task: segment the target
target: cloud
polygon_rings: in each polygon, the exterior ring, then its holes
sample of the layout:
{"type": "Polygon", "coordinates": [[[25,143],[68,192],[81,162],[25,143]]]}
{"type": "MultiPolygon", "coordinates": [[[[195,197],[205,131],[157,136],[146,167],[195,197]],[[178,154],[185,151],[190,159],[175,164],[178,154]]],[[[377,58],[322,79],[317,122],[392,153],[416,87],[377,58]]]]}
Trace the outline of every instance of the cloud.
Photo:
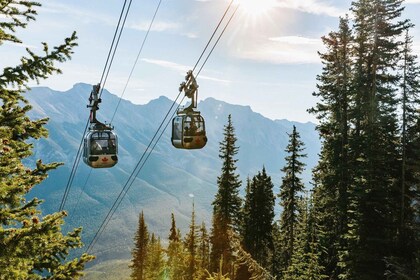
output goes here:
{"type": "MultiPolygon", "coordinates": [[[[162,67],[172,70],[179,71],[184,75],[191,67],[189,66],[176,63],[164,60],[151,59],[144,58],[142,61],[162,67]]],[[[223,79],[213,77],[200,74],[200,79],[212,81],[220,83],[231,83],[231,81],[223,79]]]]}
{"type": "Polygon", "coordinates": [[[91,22],[98,21],[103,22],[108,25],[115,25],[115,20],[110,17],[104,15],[99,13],[91,12],[87,12],[87,11],[67,4],[47,2],[40,7],[40,10],[52,14],[65,15],[65,19],[69,17],[69,15],[77,18],[86,22],[91,22]]]}
{"type": "Polygon", "coordinates": [[[299,36],[283,36],[281,37],[273,37],[253,46],[249,46],[245,49],[239,50],[236,54],[239,58],[261,62],[277,64],[296,64],[321,63],[317,51],[323,49],[323,45],[321,39],[301,37],[299,36]]]}
{"type": "Polygon", "coordinates": [[[214,81],[214,82],[223,83],[227,84],[232,82],[233,81],[222,79],[216,78],[203,75],[199,75],[200,79],[214,81]]]}
{"type": "Polygon", "coordinates": [[[284,8],[294,9],[302,12],[319,15],[327,15],[333,17],[338,17],[344,15],[346,11],[322,2],[318,0],[277,0],[277,7],[284,8]]]}
{"type": "Polygon", "coordinates": [[[16,43],[9,41],[4,41],[3,44],[5,45],[14,46],[12,47],[28,48],[32,50],[36,49],[40,49],[40,47],[38,46],[33,45],[29,44],[20,43],[16,43]]]}
{"type": "MultiPolygon", "coordinates": [[[[179,29],[181,25],[180,24],[175,22],[155,21],[151,27],[151,31],[156,31],[160,32],[168,30],[175,30],[179,29]]],[[[144,21],[144,22],[137,23],[133,23],[128,26],[129,28],[142,31],[147,31],[150,25],[150,22],[148,22],[144,21]]]]}
{"type": "Polygon", "coordinates": [[[169,69],[178,71],[182,71],[184,73],[191,67],[184,65],[168,61],[164,60],[151,59],[143,58],[141,60],[147,63],[153,64],[156,65],[169,69]]]}
{"type": "Polygon", "coordinates": [[[405,3],[410,4],[420,4],[420,0],[406,0],[405,3]]]}

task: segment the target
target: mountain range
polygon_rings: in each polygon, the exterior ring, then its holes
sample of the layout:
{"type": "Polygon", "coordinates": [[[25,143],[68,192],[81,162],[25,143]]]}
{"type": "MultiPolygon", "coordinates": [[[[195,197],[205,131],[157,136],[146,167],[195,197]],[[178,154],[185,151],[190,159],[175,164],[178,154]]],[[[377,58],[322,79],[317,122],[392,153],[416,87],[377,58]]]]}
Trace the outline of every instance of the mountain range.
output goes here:
{"type": "MultiPolygon", "coordinates": [[[[195,208],[197,223],[205,222],[210,228],[212,209],[212,202],[217,189],[217,178],[221,169],[221,160],[219,156],[219,144],[223,138],[223,128],[227,123],[228,115],[231,114],[239,151],[237,155],[237,171],[242,180],[241,194],[244,194],[246,178],[253,176],[264,167],[274,183],[274,192],[278,195],[282,175],[280,170],[285,164],[285,151],[288,141],[288,136],[294,124],[305,145],[307,157],[304,161],[307,165],[302,177],[308,189],[310,186],[311,170],[316,164],[321,144],[313,123],[302,123],[285,120],[271,120],[258,113],[252,111],[251,107],[230,104],[212,98],[208,98],[198,103],[198,108],[205,119],[208,142],[202,150],[182,150],[174,148],[170,142],[170,128],[166,130],[150,157],[140,172],[100,238],[92,251],[100,262],[109,259],[129,259],[140,211],[144,211],[145,219],[149,229],[165,240],[169,233],[171,213],[175,214],[176,222],[182,233],[186,232],[190,220],[193,202],[195,208]]],[[[64,230],[83,226],[83,241],[88,245],[131,174],[164,117],[173,103],[169,98],[162,96],[144,105],[136,105],[104,90],[102,94],[102,102],[97,116],[100,121],[109,121],[116,112],[112,123],[119,140],[119,162],[115,167],[108,169],[92,169],[80,161],[64,208],[69,212],[64,230]],[[117,112],[115,107],[121,101],[117,112]]],[[[62,92],[43,87],[33,87],[25,96],[33,107],[30,114],[32,118],[49,117],[49,138],[34,142],[34,154],[26,164],[33,164],[39,157],[45,162],[64,162],[63,166],[49,173],[49,178],[31,192],[29,196],[35,196],[45,200],[42,208],[44,215],[58,210],[64,194],[89,115],[89,111],[86,107],[92,86],[80,83],[75,85],[70,90],[62,92]]]]}

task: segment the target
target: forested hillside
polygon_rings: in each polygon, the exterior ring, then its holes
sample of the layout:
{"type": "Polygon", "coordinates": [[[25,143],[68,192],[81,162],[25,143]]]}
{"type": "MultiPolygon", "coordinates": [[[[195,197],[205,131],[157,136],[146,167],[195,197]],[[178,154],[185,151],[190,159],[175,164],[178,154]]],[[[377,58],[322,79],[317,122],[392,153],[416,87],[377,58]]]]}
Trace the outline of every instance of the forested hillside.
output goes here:
{"type": "MultiPolygon", "coordinates": [[[[223,162],[218,178],[218,191],[213,200],[212,227],[208,236],[198,234],[193,211],[189,234],[181,241],[179,234],[170,235],[169,259],[177,258],[178,262],[163,262],[155,279],[168,274],[174,279],[247,279],[416,279],[420,278],[419,223],[420,148],[420,68],[418,58],[413,52],[411,33],[413,26],[408,19],[401,18],[403,0],[371,1],[353,1],[349,16],[340,18],[337,29],[321,38],[327,50],[319,54],[324,67],[317,78],[316,105],[308,110],[319,119],[317,129],[323,141],[319,161],[313,172],[314,190],[310,193],[306,192],[301,178],[305,165],[305,145],[295,127],[289,135],[282,180],[278,196],[282,207],[280,220],[273,215],[275,197],[271,177],[267,176],[265,168],[247,178],[245,199],[239,195],[240,182],[237,167],[240,163],[236,133],[230,115],[224,130],[224,139],[220,143],[219,156],[223,162]],[[198,250],[205,242],[209,242],[209,251],[198,250]]],[[[147,278],[150,263],[157,255],[155,243],[153,233],[151,238],[137,239],[132,261],[132,268],[142,267],[147,278]],[[146,248],[140,262],[137,248],[146,248]]],[[[131,277],[142,280],[143,273],[136,272],[131,277]]],[[[146,227],[139,227],[137,236],[146,233],[146,227]]],[[[172,223],[171,233],[177,233],[172,223]]]]}
{"type": "MultiPolygon", "coordinates": [[[[164,239],[168,230],[171,211],[176,215],[178,226],[185,232],[189,224],[192,199],[190,195],[194,196],[197,218],[209,225],[211,221],[211,202],[217,190],[217,177],[221,162],[218,156],[218,146],[223,137],[223,127],[227,119],[228,114],[232,114],[240,147],[238,166],[241,181],[245,181],[248,176],[252,176],[264,166],[278,188],[282,177],[280,170],[284,164],[285,150],[287,139],[293,125],[302,131],[302,136],[307,144],[308,157],[305,161],[308,165],[304,175],[304,181],[309,189],[311,177],[310,168],[315,166],[320,148],[320,144],[314,123],[303,124],[282,120],[274,121],[252,111],[250,107],[234,105],[210,98],[199,103],[199,108],[206,121],[208,144],[201,150],[188,151],[175,149],[170,142],[170,129],[166,131],[125,198],[94,250],[102,260],[109,258],[128,258],[132,244],[132,237],[135,231],[139,211],[144,211],[150,229],[164,239]]],[[[69,226],[76,223],[84,227],[84,241],[89,242],[105,217],[147,146],[163,117],[161,112],[166,112],[173,102],[162,96],[144,105],[136,105],[123,99],[113,122],[119,141],[119,163],[113,168],[92,170],[81,161],[78,167],[65,208],[70,214],[67,220],[69,226]]],[[[54,171],[41,187],[33,191],[32,195],[46,200],[43,209],[48,212],[58,209],[67,184],[88,115],[87,101],[92,85],[76,84],[73,88],[65,92],[60,92],[45,88],[33,88],[27,95],[33,107],[31,113],[33,117],[41,117],[50,116],[48,127],[50,131],[50,138],[35,143],[35,158],[44,155],[45,160],[64,161],[65,165],[54,171]]],[[[108,120],[119,98],[105,90],[102,97],[104,101],[98,113],[100,120],[108,120]]],[[[245,185],[240,188],[241,195],[245,196],[245,185]]]]}

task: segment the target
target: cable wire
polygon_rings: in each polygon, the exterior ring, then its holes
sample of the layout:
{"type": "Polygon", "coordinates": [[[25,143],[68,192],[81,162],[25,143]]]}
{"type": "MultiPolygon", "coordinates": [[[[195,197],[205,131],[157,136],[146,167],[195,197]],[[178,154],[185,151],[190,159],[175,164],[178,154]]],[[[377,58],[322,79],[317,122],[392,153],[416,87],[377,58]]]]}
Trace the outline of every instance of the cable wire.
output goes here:
{"type": "Polygon", "coordinates": [[[162,1],[163,0],[159,0],[159,2],[157,6],[144,38],[141,45],[136,58],[129,75],[126,83],[123,90],[116,107],[110,122],[112,123],[123,97],[128,86],[128,85],[138,61],[143,49],[151,29],[156,17],[158,11],[161,5],[162,1]]]}
{"type": "MultiPolygon", "coordinates": [[[[120,14],[118,22],[107,57],[106,62],[101,76],[100,85],[103,81],[102,90],[107,78],[114,58],[116,49],[117,49],[118,45],[127,16],[131,6],[132,0],[130,0],[127,10],[125,8],[128,0],[125,0],[120,14]],[[123,25],[121,27],[121,19],[124,17],[123,25]],[[119,30],[119,36],[117,36],[119,30]]],[[[89,125],[89,118],[86,125],[86,126],[82,135],[82,139],[79,146],[76,156],[63,196],[62,200],[60,204],[59,211],[63,210],[69,194],[78,166],[80,162],[82,147],[83,147],[84,135],[86,135],[87,130],[89,125]]]]}
{"type": "Polygon", "coordinates": [[[231,0],[230,4],[229,5],[225,11],[223,15],[215,29],[212,34],[205,47],[201,54],[192,70],[194,73],[195,69],[199,63],[199,62],[204,54],[213,38],[220,26],[229,10],[234,1],[235,0],[231,0]]]}
{"type": "MultiPolygon", "coordinates": [[[[108,212],[105,218],[101,224],[87,248],[86,253],[90,253],[96,243],[102,234],[112,218],[114,214],[132,185],[153,151],[169,124],[171,119],[168,120],[163,130],[161,130],[160,134],[150,150],[149,149],[171,111],[174,105],[182,92],[181,89],[178,95],[172,104],[148,145],[146,149],[141,156],[134,169],[126,182],[117,198],[114,202],[111,208],[108,212]],[[144,158],[147,152],[149,154],[144,158]]],[[[210,52],[207,56],[198,73],[196,77],[198,76],[214,49],[227,27],[229,25],[239,6],[239,4],[229,19],[210,52]]],[[[180,106],[185,97],[184,96],[174,112],[172,114],[171,118],[173,117],[180,106]]],[[[203,51],[198,60],[194,68],[198,65],[205,51],[203,51]]],[[[223,20],[233,1],[229,5],[224,14],[222,18],[223,20]]],[[[213,33],[212,38],[217,31],[220,25],[220,21],[216,29],[213,33]]],[[[207,43],[205,49],[207,49],[209,43],[207,43]]]]}
{"type": "Polygon", "coordinates": [[[226,29],[230,23],[232,19],[236,13],[239,7],[239,5],[238,5],[232,14],[229,19],[219,36],[209,53],[206,58],[196,75],[196,79],[198,77],[205,64],[206,64],[210,56],[218,43],[220,39],[224,33],[226,29]]]}

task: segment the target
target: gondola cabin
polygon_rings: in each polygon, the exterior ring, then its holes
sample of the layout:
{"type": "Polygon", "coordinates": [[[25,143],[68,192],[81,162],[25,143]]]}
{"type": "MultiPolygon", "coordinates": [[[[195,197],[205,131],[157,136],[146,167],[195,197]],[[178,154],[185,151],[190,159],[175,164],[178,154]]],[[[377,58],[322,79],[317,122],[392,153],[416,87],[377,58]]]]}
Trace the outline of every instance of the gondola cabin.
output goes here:
{"type": "Polygon", "coordinates": [[[93,168],[108,168],[114,166],[118,161],[118,143],[116,134],[110,130],[93,130],[88,132],[84,139],[84,146],[83,159],[85,163],[93,168]]]}
{"type": "Polygon", "coordinates": [[[179,113],[174,118],[172,122],[172,135],[171,139],[173,147],[184,149],[201,149],[206,145],[207,141],[206,133],[205,128],[205,123],[203,118],[199,112],[193,111],[194,112],[183,113],[179,113]]]}

